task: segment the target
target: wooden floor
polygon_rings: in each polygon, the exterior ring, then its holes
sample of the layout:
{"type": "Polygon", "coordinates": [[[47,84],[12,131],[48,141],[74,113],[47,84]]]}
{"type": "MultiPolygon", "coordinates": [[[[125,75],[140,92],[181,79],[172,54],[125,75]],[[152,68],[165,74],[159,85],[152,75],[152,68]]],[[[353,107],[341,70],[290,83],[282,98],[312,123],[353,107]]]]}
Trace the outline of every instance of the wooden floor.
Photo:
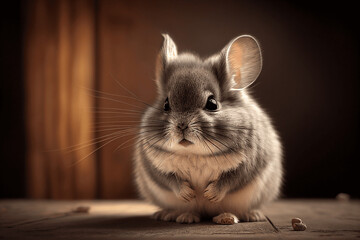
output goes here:
{"type": "Polygon", "coordinates": [[[241,239],[340,239],[360,239],[360,200],[347,201],[325,200],[281,200],[264,207],[264,212],[269,220],[265,222],[241,223],[233,225],[217,225],[209,221],[196,224],[181,224],[170,222],[163,222],[152,220],[148,217],[158,208],[140,201],[40,201],[18,200],[6,200],[0,201],[0,239],[128,239],[241,239]],[[290,220],[296,217],[301,218],[307,225],[307,230],[302,232],[292,231],[290,220]],[[75,213],[71,211],[80,206],[90,206],[90,213],[75,213]]]}

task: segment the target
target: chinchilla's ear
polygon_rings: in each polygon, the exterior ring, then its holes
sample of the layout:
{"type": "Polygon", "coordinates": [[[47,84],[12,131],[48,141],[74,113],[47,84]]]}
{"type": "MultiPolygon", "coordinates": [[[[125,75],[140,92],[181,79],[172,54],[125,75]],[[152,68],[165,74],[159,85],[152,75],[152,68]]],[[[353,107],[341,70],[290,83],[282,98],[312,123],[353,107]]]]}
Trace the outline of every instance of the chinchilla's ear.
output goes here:
{"type": "Polygon", "coordinates": [[[224,62],[223,66],[227,76],[227,81],[230,81],[229,87],[233,90],[240,90],[245,88],[252,84],[260,74],[262,67],[262,59],[260,47],[256,39],[249,35],[242,35],[232,40],[223,50],[221,54],[224,62]]]}
{"type": "Polygon", "coordinates": [[[163,38],[164,38],[161,52],[164,62],[166,63],[177,57],[178,53],[177,54],[177,49],[176,45],[172,39],[168,34],[162,34],[163,38]]]}
{"type": "Polygon", "coordinates": [[[161,83],[163,80],[163,74],[167,65],[174,59],[176,58],[178,54],[176,45],[169,35],[167,34],[162,34],[163,38],[163,44],[161,49],[157,57],[156,66],[156,79],[158,87],[161,88],[161,83]]]}

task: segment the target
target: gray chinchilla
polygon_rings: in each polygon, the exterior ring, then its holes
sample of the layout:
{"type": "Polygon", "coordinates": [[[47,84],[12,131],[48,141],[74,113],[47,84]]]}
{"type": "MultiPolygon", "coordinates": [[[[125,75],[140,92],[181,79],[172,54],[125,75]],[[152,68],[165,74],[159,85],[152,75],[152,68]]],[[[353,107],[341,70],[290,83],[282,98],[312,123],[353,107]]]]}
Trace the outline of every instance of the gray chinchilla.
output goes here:
{"type": "Polygon", "coordinates": [[[262,66],[262,56],[258,42],[252,36],[243,35],[234,39],[219,53],[206,59],[202,59],[190,53],[178,54],[176,45],[169,35],[163,34],[164,42],[157,59],[156,78],[158,93],[155,103],[147,108],[142,117],[134,158],[136,182],[140,195],[163,209],[153,215],[154,219],[184,223],[198,222],[203,218],[211,217],[214,222],[221,224],[232,224],[242,221],[260,221],[266,219],[259,209],[263,204],[274,199],[279,195],[282,179],[282,147],[278,136],[269,118],[247,91],[247,87],[253,83],[260,73],[262,66]]]}

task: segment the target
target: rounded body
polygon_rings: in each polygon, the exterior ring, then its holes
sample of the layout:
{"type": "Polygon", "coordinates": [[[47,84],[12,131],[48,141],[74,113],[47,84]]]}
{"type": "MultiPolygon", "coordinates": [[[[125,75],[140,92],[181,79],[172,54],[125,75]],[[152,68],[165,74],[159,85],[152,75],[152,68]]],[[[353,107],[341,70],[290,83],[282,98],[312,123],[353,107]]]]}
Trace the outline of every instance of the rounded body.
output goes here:
{"type": "Polygon", "coordinates": [[[220,53],[206,59],[202,59],[190,53],[178,54],[176,45],[168,35],[164,35],[163,49],[159,54],[156,72],[156,79],[158,87],[158,95],[154,105],[149,106],[142,117],[138,139],[135,150],[135,167],[136,183],[141,196],[164,209],[155,215],[156,219],[189,223],[200,221],[201,216],[213,217],[214,222],[222,224],[232,224],[240,221],[257,221],[264,220],[264,216],[257,211],[263,204],[279,196],[282,177],[282,148],[277,134],[269,118],[247,92],[247,88],[257,79],[262,67],[262,58],[259,44],[252,36],[244,35],[233,39],[220,53]]]}
{"type": "MultiPolygon", "coordinates": [[[[268,117],[250,97],[244,92],[238,92],[239,96],[244,103],[241,109],[222,110],[229,114],[228,121],[237,121],[242,133],[247,132],[239,136],[233,136],[235,141],[241,142],[239,149],[214,156],[206,156],[194,154],[190,151],[179,154],[163,151],[157,152],[140,139],[145,139],[140,132],[135,152],[135,170],[136,182],[140,195],[145,199],[162,208],[183,211],[193,211],[205,216],[213,217],[223,212],[230,212],[236,215],[241,215],[251,210],[260,208],[263,204],[279,196],[282,179],[282,148],[277,134],[268,117]],[[195,197],[189,201],[185,201],[178,196],[176,186],[172,185],[171,176],[187,181],[195,192],[195,197]],[[211,201],[203,195],[210,183],[223,180],[219,193],[214,190],[214,194],[226,194],[218,201],[211,201]],[[245,126],[248,131],[242,130],[245,126]]],[[[151,122],[151,118],[157,114],[157,110],[149,107],[142,118],[143,123],[151,122]]],[[[236,129],[222,129],[222,135],[232,137],[231,131],[236,134],[236,129]]],[[[140,131],[147,131],[145,126],[140,131]]],[[[221,143],[213,142],[219,145],[221,143]]]]}

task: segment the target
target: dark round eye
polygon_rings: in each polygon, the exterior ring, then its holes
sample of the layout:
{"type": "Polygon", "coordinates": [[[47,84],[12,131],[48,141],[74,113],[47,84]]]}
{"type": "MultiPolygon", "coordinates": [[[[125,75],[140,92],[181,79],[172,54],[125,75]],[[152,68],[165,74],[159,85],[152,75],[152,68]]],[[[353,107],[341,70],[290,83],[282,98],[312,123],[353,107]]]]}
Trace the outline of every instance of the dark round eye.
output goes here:
{"type": "Polygon", "coordinates": [[[208,97],[207,102],[205,108],[206,109],[212,111],[216,110],[218,107],[217,101],[215,99],[213,95],[212,95],[208,97]]]}
{"type": "Polygon", "coordinates": [[[164,111],[169,111],[170,109],[169,101],[167,97],[164,104],[164,111]]]}

